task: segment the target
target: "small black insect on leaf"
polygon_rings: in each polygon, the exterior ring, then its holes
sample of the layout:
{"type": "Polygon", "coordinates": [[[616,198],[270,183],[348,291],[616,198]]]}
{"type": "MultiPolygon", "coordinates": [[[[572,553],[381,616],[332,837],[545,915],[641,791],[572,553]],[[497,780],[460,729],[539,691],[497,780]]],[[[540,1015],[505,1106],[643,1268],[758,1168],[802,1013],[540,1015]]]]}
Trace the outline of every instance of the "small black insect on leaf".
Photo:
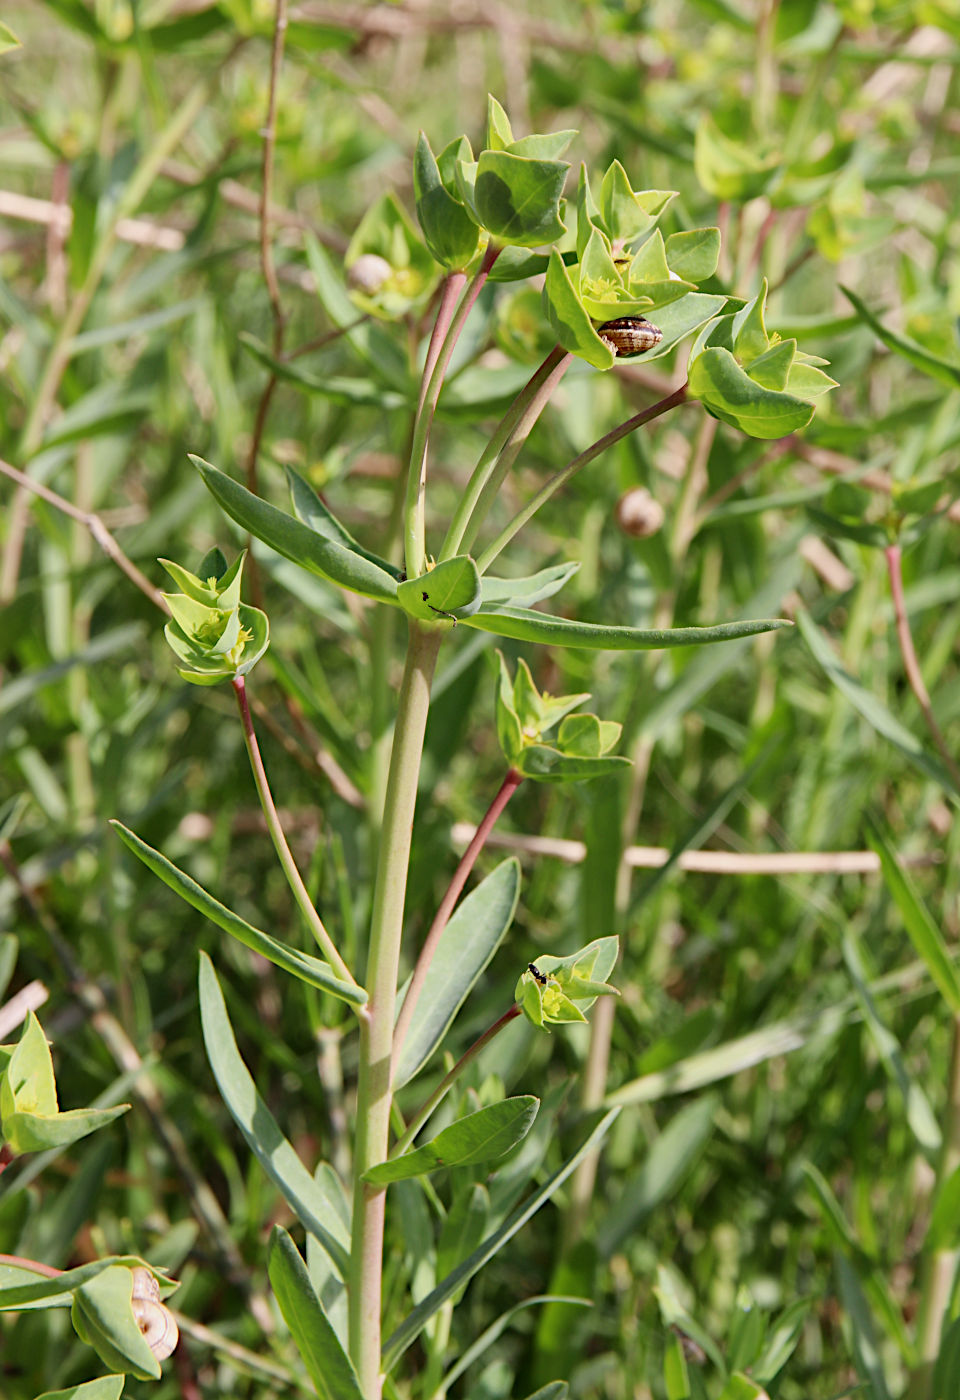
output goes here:
{"type": "Polygon", "coordinates": [[[548,978],[533,962],[528,965],[528,970],[540,986],[545,986],[548,984],[548,978]]]}

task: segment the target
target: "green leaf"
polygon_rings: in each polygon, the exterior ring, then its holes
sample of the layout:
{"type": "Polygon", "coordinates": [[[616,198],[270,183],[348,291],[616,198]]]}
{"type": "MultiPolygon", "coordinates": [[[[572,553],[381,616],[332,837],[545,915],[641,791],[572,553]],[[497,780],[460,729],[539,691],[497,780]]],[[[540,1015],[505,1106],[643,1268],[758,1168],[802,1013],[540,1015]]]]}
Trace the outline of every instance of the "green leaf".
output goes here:
{"type": "Polygon", "coordinates": [[[483,609],[472,617],[464,619],[464,625],[518,640],[579,648],[619,650],[651,650],[722,642],[788,627],[790,622],[782,619],[742,621],[708,627],[691,627],[667,630],[647,630],[581,622],[521,608],[504,607],[496,609],[483,609]]]}
{"type": "Polygon", "coordinates": [[[486,148],[493,151],[504,150],[512,144],[514,139],[511,123],[503,107],[493,95],[488,93],[487,106],[486,148]]]}
{"type": "MultiPolygon", "coordinates": [[[[260,341],[247,332],[241,332],[239,338],[241,346],[278,379],[344,406],[367,406],[385,410],[407,409],[411,401],[411,387],[407,378],[399,384],[389,372],[389,362],[381,358],[373,358],[369,353],[365,355],[375,372],[370,376],[317,376],[291,362],[278,360],[260,341]]],[[[369,324],[346,337],[352,341],[363,338],[364,329],[371,342],[377,329],[369,324]]]]}
{"type": "Polygon", "coordinates": [[[717,1400],[771,1400],[766,1390],[741,1372],[737,1372],[731,1375],[719,1396],[717,1400]]]}
{"type": "Polygon", "coordinates": [[[436,1266],[437,1276],[444,1277],[460,1264],[479,1244],[487,1227],[490,1216],[490,1197],[485,1185],[473,1181],[456,1193],[442,1225],[437,1245],[436,1266]]]}
{"type": "Polygon", "coordinates": [[[652,1212],[675,1193],[696,1164],[714,1130],[719,1099],[716,1094],[708,1094],[682,1107],[653,1142],[641,1166],[624,1180],[614,1205],[607,1211],[598,1228],[597,1247],[602,1257],[609,1258],[652,1212]]]}
{"type": "Polygon", "coordinates": [[[858,1296],[862,1304],[865,1323],[869,1322],[869,1314],[863,1294],[868,1298],[874,1311],[882,1320],[887,1333],[896,1343],[907,1366],[916,1365],[916,1347],[906,1329],[900,1305],[893,1296],[886,1278],[859,1243],[827,1181],[811,1162],[802,1162],[801,1167],[821,1209],[824,1222],[838,1252],[837,1265],[848,1268],[855,1287],[847,1290],[849,1297],[858,1296]]]}
{"type": "Polygon", "coordinates": [[[960,1165],[938,1186],[931,1217],[924,1243],[925,1251],[953,1250],[960,1246],[960,1165]]]}
{"type": "Polygon", "coordinates": [[[934,1366],[933,1375],[933,1400],[950,1400],[960,1392],[960,1318],[952,1320],[945,1328],[941,1337],[939,1353],[934,1366]]]}
{"type": "Polygon", "coordinates": [[[74,1293],[71,1315],[74,1327],[81,1339],[94,1348],[101,1360],[114,1371],[129,1373],[142,1380],[161,1378],[161,1367],[140,1331],[132,1309],[133,1274],[130,1269],[115,1264],[80,1287],[74,1293]]]}
{"type": "Polygon", "coordinates": [[[605,776],[631,764],[629,758],[617,756],[592,757],[571,755],[547,744],[524,745],[514,765],[525,777],[538,782],[561,783],[589,781],[605,776]]]}
{"type": "Polygon", "coordinates": [[[665,254],[670,271],[687,281],[698,283],[712,276],[716,271],[721,246],[720,230],[715,226],[670,234],[665,243],[665,254]]]}
{"type": "Polygon", "coordinates": [[[597,1150],[619,1113],[619,1109],[612,1109],[600,1120],[577,1151],[555,1173],[464,1261],[421,1301],[384,1343],[382,1366],[389,1373],[406,1350],[419,1335],[431,1317],[510,1240],[545,1202],[550,1199],[586,1156],[597,1150]]]}
{"type": "Polygon", "coordinates": [[[860,1279],[848,1259],[840,1253],[836,1261],[840,1298],[846,1313],[852,1337],[852,1345],[857,1373],[865,1378],[871,1400],[891,1400],[891,1393],[887,1383],[881,1348],[878,1344],[873,1317],[860,1279]]]}
{"type": "MultiPolygon", "coordinates": [[[[618,160],[614,160],[604,174],[601,184],[599,203],[599,212],[604,230],[612,242],[622,244],[639,236],[652,227],[658,215],[669,201],[665,201],[653,212],[644,207],[641,196],[636,194],[622,165],[618,160]]],[[[669,197],[674,198],[674,192],[669,192],[669,197]]]]}
{"type": "Polygon", "coordinates": [[[310,1280],[305,1263],[288,1233],[276,1225],[271,1234],[268,1252],[268,1275],[282,1315],[291,1333],[318,1395],[323,1400],[363,1400],[362,1392],[353,1366],[324,1311],[310,1280]]]}
{"type": "Polygon", "coordinates": [[[613,365],[615,357],[612,348],[597,335],[591,318],[582,303],[560,254],[552,248],[543,291],[544,310],[562,348],[578,356],[596,368],[608,369],[613,365]]]}
{"type": "Polygon", "coordinates": [[[761,157],[749,146],[726,136],[709,113],[703,112],[696,127],[694,153],[694,168],[699,183],[719,200],[743,203],[765,192],[777,171],[779,162],[775,155],[761,157]]]}
{"type": "Polygon", "coordinates": [[[21,46],[20,42],[11,29],[4,23],[0,21],[0,54],[4,53],[21,46]]]}
{"type": "Polygon", "coordinates": [[[960,1015],[960,977],[954,965],[940,929],[918,894],[908,874],[901,866],[882,828],[874,818],[868,816],[868,841],[880,860],[884,881],[897,907],[914,948],[926,965],[931,977],[954,1016],[960,1015]]]}
{"type": "Polygon", "coordinates": [[[580,569],[579,560],[544,568],[533,575],[514,579],[498,578],[486,573],[481,579],[481,593],[483,604],[505,604],[521,599],[526,607],[552,596],[559,591],[580,569]]]}
{"type": "Polygon", "coordinates": [[[465,269],[477,252],[480,241],[480,230],[463,205],[445,188],[437,162],[425,134],[421,130],[414,158],[414,186],[417,218],[428,248],[438,263],[455,270],[465,269]]]}
{"type": "Polygon", "coordinates": [[[519,1096],[485,1107],[458,1120],[421,1147],[370,1168],[363,1175],[363,1179],[374,1186],[383,1186],[443,1168],[472,1165],[497,1159],[513,1148],[530,1130],[539,1108],[539,1099],[532,1096],[519,1096]]]}
{"type": "Polygon", "coordinates": [[[296,517],[322,537],[330,540],[359,555],[399,581],[402,570],[362,546],[328,509],[309,483],[291,466],[285,468],[291,495],[291,501],[296,517]]]}
{"type": "Polygon", "coordinates": [[[110,1375],[53,1392],[45,1392],[36,1400],[120,1400],[126,1378],[122,1375],[110,1375]]]}
{"type": "Polygon", "coordinates": [[[444,929],[431,962],[398,1062],[393,1082],[396,1089],[409,1082],[434,1052],[466,998],[499,947],[513,919],[520,891],[520,866],[514,856],[501,863],[460,903],[444,929]]]}
{"type": "Polygon", "coordinates": [[[688,392],[691,398],[698,398],[712,415],[754,437],[764,439],[780,438],[805,427],[812,419],[815,410],[810,404],[785,392],[772,391],[755,382],[738,363],[733,354],[723,348],[713,347],[705,350],[692,361],[688,373],[688,392]]]}
{"type": "Polygon", "coordinates": [[[953,388],[960,386],[960,367],[936,356],[915,342],[888,330],[855,293],[841,285],[840,289],[853,306],[860,320],[873,330],[881,342],[915,367],[939,382],[953,388]]]}
{"type": "Polygon", "coordinates": [[[44,1151],[69,1145],[112,1121],[130,1108],[128,1103],[105,1109],[84,1108],[63,1112],[59,1110],[52,1058],[46,1037],[34,1012],[28,1011],[20,1041],[9,1053],[0,1080],[0,1138],[14,1155],[44,1151]]]}
{"type": "Polygon", "coordinates": [[[579,134],[577,129],[563,129],[552,133],[536,133],[512,142],[506,149],[510,154],[548,161],[556,161],[566,152],[574,138],[579,134]]]}
{"type": "Polygon", "coordinates": [[[479,609],[482,600],[480,576],[475,562],[468,554],[447,559],[418,578],[407,580],[397,585],[397,598],[401,606],[410,616],[428,621],[436,621],[440,618],[464,619],[479,609]]]}
{"type": "Polygon", "coordinates": [[[960,801],[960,792],[947,771],[937,759],[927,753],[918,739],[897,720],[876,696],[867,690],[847,672],[825,636],[805,610],[797,608],[796,621],[800,632],[811,653],[829,679],[876,731],[902,751],[916,767],[940,784],[956,800],[960,801]]]}
{"type": "Polygon", "coordinates": [[[213,496],[232,519],[277,552],[307,570],[344,588],[381,601],[395,604],[397,585],[392,576],[356,553],[320,536],[299,521],[270,505],[209,463],[191,454],[190,458],[213,496]]]}
{"type": "Polygon", "coordinates": [[[335,1202],[330,1200],[320,1179],[312,1176],[280,1129],[269,1109],[259,1094],[238,1050],[222,993],[210,959],[200,952],[199,988],[202,1026],[208,1059],[224,1102],[261,1166],[280,1191],[302,1224],[324,1248],[341,1277],[346,1279],[349,1269],[349,1234],[341,1219],[335,1202]]]}
{"type": "Polygon", "coordinates": [[[786,1307],[768,1331],[762,1351],[751,1367],[751,1375],[760,1384],[771,1385],[795,1350],[802,1336],[806,1319],[811,1309],[811,1302],[805,1299],[797,1299],[786,1307]]]}
{"type": "MultiPolygon", "coordinates": [[[[0,1265],[0,1311],[36,1310],[51,1307],[63,1307],[70,1304],[73,1292],[114,1265],[122,1265],[129,1269],[136,1267],[151,1268],[140,1256],[113,1256],[63,1272],[52,1278],[45,1276],[39,1278],[35,1271],[12,1265],[0,1265]]],[[[170,1282],[152,1270],[160,1283],[161,1291],[173,1291],[170,1282]]]]}
{"type": "Polygon", "coordinates": [[[502,151],[485,150],[479,157],[474,192],[476,210],[483,225],[495,240],[501,243],[532,247],[553,243],[566,232],[559,211],[559,202],[569,167],[565,162],[527,158],[502,151]]]}
{"type": "Polygon", "coordinates": [[[903,1098],[907,1122],[928,1159],[934,1160],[941,1147],[942,1139],[940,1128],[926,1095],[918,1081],[909,1074],[897,1039],[884,1022],[870,992],[859,938],[853,925],[848,925],[843,936],[843,953],[865,1023],[884,1067],[903,1098]]]}
{"type": "MultiPolygon", "coordinates": [[[[442,1380],[442,1393],[446,1393],[455,1381],[488,1350],[519,1313],[530,1307],[560,1304],[570,1307],[593,1307],[592,1299],[562,1295],[546,1294],[527,1298],[511,1307],[499,1317],[464,1351],[442,1380]]],[[[560,1400],[567,1394],[567,1385],[563,1382],[550,1382],[527,1400],[560,1400]]]]}
{"type": "Polygon", "coordinates": [[[111,824],[124,844],[156,875],[186,902],[243,944],[302,981],[356,1005],[364,1005],[368,996],[363,989],[354,987],[338,978],[327,962],[292,947],[257,929],[218,901],[188,875],[117,820],[112,820],[111,824]]]}
{"type": "Polygon", "coordinates": [[[674,1333],[669,1333],[664,1354],[663,1373],[667,1400],[689,1400],[691,1392],[686,1359],[679,1337],[674,1333]]]}

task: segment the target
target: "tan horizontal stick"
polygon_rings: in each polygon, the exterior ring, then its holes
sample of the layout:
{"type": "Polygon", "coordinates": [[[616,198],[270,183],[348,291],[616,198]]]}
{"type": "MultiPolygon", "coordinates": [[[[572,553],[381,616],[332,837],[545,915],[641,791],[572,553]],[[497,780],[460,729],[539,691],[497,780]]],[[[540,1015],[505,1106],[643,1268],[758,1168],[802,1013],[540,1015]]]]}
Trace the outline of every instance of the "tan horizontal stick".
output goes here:
{"type": "MultiPolygon", "coordinates": [[[[880,871],[879,857],[872,851],[743,853],[699,850],[682,852],[677,863],[679,869],[689,872],[732,875],[841,874],[872,874],[880,871]]],[[[584,861],[587,846],[581,841],[493,832],[487,839],[486,845],[523,853],[551,857],[575,864],[584,861]]],[[[671,852],[665,847],[631,846],[624,852],[627,864],[635,868],[657,869],[667,864],[671,852]]],[[[452,828],[451,835],[454,847],[466,846],[476,832],[476,826],[458,821],[452,828]]],[[[935,864],[936,857],[935,856],[900,857],[905,865],[935,864]]]]}
{"type": "MultiPolygon", "coordinates": [[[[0,191],[0,216],[56,227],[65,235],[69,232],[73,221],[73,210],[69,206],[8,191],[0,191]]],[[[124,218],[118,221],[116,232],[120,240],[167,251],[179,251],[184,246],[185,234],[178,229],[160,226],[143,219],[124,218]]]]}
{"type": "Polygon", "coordinates": [[[29,983],[0,1007],[0,1039],[5,1040],[23,1023],[29,1011],[38,1011],[48,998],[49,992],[43,983],[35,979],[29,983]]]}

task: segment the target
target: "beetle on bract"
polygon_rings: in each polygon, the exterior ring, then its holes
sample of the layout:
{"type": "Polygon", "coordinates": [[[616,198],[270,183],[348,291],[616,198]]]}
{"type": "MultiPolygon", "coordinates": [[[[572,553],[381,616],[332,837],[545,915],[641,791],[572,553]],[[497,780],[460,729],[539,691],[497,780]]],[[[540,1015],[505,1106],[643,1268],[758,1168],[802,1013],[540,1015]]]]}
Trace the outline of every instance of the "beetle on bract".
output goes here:
{"type": "Polygon", "coordinates": [[[547,975],[542,972],[534,963],[528,963],[528,970],[539,985],[546,986],[549,980],[547,975]]]}
{"type": "Polygon", "coordinates": [[[631,357],[647,352],[660,343],[663,337],[661,329],[641,317],[621,317],[606,322],[597,327],[597,334],[609,344],[617,357],[631,357]]]}

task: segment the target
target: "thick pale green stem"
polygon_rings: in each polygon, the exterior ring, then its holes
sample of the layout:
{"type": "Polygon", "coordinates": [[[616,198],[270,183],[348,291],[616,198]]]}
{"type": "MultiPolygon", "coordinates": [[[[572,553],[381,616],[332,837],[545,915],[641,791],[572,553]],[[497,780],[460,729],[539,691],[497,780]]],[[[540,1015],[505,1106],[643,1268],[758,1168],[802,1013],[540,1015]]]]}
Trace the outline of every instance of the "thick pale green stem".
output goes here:
{"type": "Polygon", "coordinates": [[[244,678],[238,675],[231,683],[235,691],[242,722],[244,737],[258,793],[270,835],[285,875],[299,907],[312,933],[338,977],[353,986],[357,986],[355,979],[341,957],[314,906],[290,851],[270,789],[256,737],[246,693],[244,678]]]}
{"type": "Polygon", "coordinates": [[[430,687],[444,628],[411,620],[405,669],[399,697],[379,847],[366,981],[369,998],[366,1017],[361,1020],[354,1156],[354,1195],[349,1300],[349,1348],[365,1400],[380,1400],[381,1292],[385,1189],[368,1186],[361,1179],[364,1172],[388,1157],[391,1099],[391,1058],[404,904],[421,754],[429,706],[430,687]]]}
{"type": "MultiPolygon", "coordinates": [[[[446,371],[463,326],[501,249],[492,244],[487,250],[480,268],[463,292],[459,305],[448,326],[428,380],[425,373],[426,390],[422,388],[414,430],[407,480],[404,513],[404,543],[405,565],[408,578],[420,577],[424,571],[426,560],[425,531],[425,496],[428,440],[446,371]]],[[[434,354],[441,318],[451,315],[451,302],[445,293],[438,316],[438,323],[431,342],[430,355],[434,354]]],[[[464,274],[454,273],[448,281],[447,290],[460,288],[464,274]]]]}

